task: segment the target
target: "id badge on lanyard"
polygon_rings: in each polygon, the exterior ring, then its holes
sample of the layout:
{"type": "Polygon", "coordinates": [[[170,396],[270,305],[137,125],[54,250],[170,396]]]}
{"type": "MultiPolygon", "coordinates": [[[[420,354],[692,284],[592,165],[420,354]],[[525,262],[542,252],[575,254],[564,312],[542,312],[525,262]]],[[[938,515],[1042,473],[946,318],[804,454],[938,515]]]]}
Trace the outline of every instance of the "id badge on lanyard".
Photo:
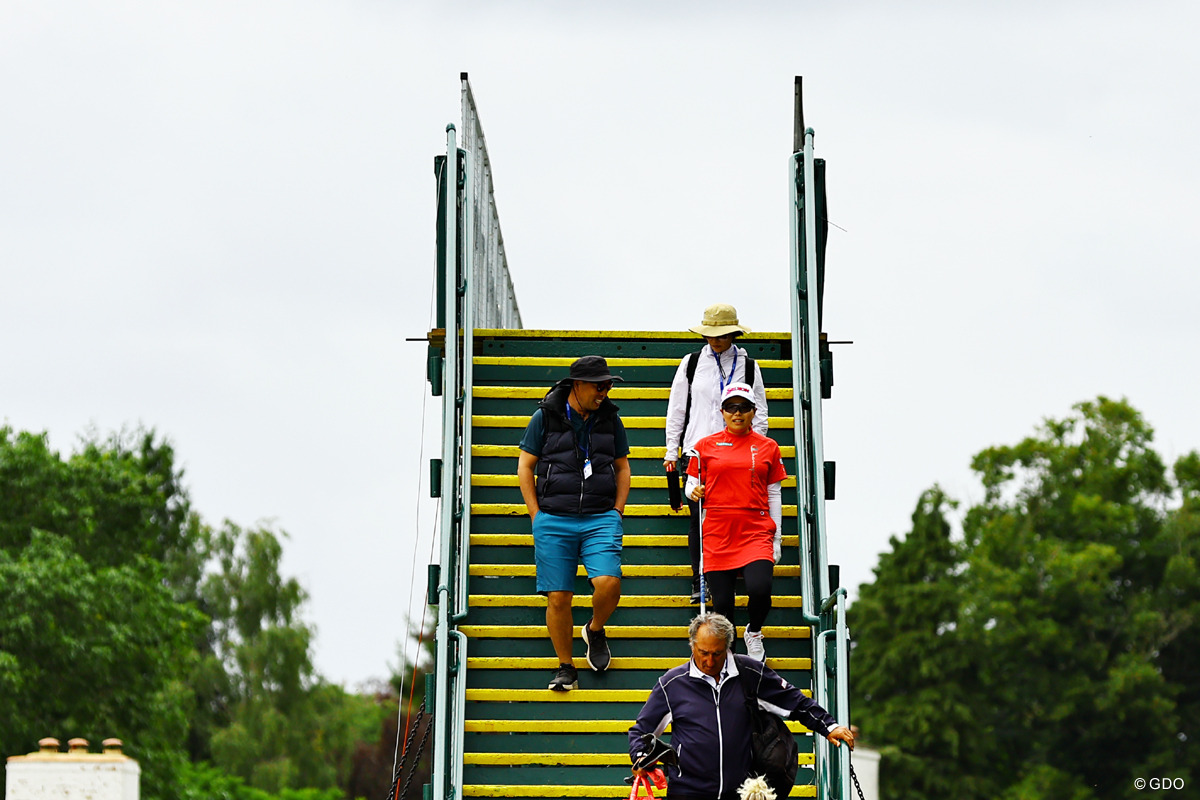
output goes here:
{"type": "MultiPolygon", "coordinates": [[[[583,478],[585,481],[591,477],[593,473],[589,452],[590,448],[590,426],[586,424],[584,432],[589,435],[589,442],[587,447],[583,448],[584,460],[582,471],[583,478]]],[[[566,406],[566,416],[570,422],[572,414],[569,404],[566,406]]]]}

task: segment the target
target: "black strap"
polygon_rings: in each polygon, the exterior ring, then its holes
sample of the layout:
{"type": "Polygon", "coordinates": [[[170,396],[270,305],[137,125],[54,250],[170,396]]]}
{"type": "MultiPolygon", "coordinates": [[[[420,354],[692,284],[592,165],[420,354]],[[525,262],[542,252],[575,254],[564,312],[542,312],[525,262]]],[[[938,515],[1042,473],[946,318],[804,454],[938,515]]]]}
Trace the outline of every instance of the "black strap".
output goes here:
{"type": "Polygon", "coordinates": [[[690,411],[692,402],[691,388],[694,378],[701,353],[702,352],[698,351],[691,354],[689,358],[686,373],[688,392],[685,410],[685,415],[683,425],[680,436],[680,446],[683,446],[690,417],[690,411]]]}
{"type": "MultiPolygon", "coordinates": [[[[700,350],[689,355],[686,373],[688,392],[685,408],[685,415],[682,430],[680,436],[680,447],[684,442],[690,419],[690,411],[692,403],[691,389],[701,353],[700,350]]],[[[745,368],[745,382],[753,388],[756,375],[756,361],[747,354],[745,368]]]]}

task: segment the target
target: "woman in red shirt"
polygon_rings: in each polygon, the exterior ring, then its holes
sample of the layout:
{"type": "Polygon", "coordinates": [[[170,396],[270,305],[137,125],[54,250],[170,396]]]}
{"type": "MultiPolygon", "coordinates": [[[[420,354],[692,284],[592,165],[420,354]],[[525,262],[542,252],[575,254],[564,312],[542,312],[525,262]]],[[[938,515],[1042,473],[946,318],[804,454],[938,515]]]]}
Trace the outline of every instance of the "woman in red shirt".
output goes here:
{"type": "Polygon", "coordinates": [[[771,607],[773,567],[780,554],[781,532],[781,482],[786,476],[777,442],[752,430],[755,409],[753,389],[744,383],[727,385],[720,400],[725,429],[696,443],[696,457],[689,461],[686,491],[695,501],[703,499],[702,536],[705,581],[712,599],[713,610],[733,620],[736,575],[744,576],[748,598],[749,621],[744,634],[748,656],[765,660],[762,626],[771,607]]]}

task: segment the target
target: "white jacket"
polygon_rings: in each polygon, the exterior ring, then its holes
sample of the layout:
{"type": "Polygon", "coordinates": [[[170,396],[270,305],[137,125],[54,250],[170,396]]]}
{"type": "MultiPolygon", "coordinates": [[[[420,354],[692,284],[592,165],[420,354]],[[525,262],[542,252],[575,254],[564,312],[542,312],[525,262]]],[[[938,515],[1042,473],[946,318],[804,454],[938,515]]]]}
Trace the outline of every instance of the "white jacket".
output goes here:
{"type": "MultiPolygon", "coordinates": [[[[701,350],[691,388],[692,400],[687,432],[682,431],[688,396],[687,365],[691,354],[682,359],[672,384],[666,418],[666,460],[677,460],[681,445],[684,453],[692,449],[700,439],[724,429],[724,421],[720,409],[721,378],[716,355],[707,344],[701,350]]],[[[725,374],[724,385],[734,382],[745,382],[746,349],[734,345],[719,355],[721,368],[725,374]]],[[[753,388],[756,410],[752,428],[757,432],[767,436],[768,416],[761,364],[756,364],[753,388]]]]}

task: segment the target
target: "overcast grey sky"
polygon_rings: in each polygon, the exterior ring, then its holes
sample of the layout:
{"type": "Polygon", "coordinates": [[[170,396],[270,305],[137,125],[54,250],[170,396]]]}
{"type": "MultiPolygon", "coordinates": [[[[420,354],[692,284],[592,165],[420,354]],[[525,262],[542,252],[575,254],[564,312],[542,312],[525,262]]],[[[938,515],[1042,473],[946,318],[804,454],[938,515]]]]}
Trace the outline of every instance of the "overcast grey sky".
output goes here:
{"type": "Polygon", "coordinates": [[[469,71],[489,144],[510,267],[527,328],[687,329],[710,302],[732,302],[753,329],[787,330],[787,159],[791,148],[792,76],[805,76],[806,118],[829,165],[828,333],[856,343],[837,352],[835,397],[826,404],[826,456],[838,462],[838,499],[828,507],[832,556],[851,587],[867,579],[889,535],[904,532],[919,492],[936,482],[968,503],[982,495],[967,466],[975,451],[1027,435],[1040,420],[1102,393],[1126,397],[1147,416],[1168,459],[1200,446],[1195,345],[1200,340],[1197,213],[1200,11],[1193,2],[884,3],[818,2],[602,4],[274,0],[165,3],[6,0],[0,11],[0,420],[20,429],[49,431],[54,447],[70,451],[80,431],[146,424],[174,440],[197,508],[211,522],[269,520],[289,533],[284,566],[310,590],[319,670],[350,685],[386,673],[404,631],[415,554],[419,613],[433,516],[414,514],[439,431],[431,404],[422,456],[423,345],[404,342],[429,330],[434,228],[433,156],[445,150],[445,124],[459,121],[459,72],[469,71]]]}

